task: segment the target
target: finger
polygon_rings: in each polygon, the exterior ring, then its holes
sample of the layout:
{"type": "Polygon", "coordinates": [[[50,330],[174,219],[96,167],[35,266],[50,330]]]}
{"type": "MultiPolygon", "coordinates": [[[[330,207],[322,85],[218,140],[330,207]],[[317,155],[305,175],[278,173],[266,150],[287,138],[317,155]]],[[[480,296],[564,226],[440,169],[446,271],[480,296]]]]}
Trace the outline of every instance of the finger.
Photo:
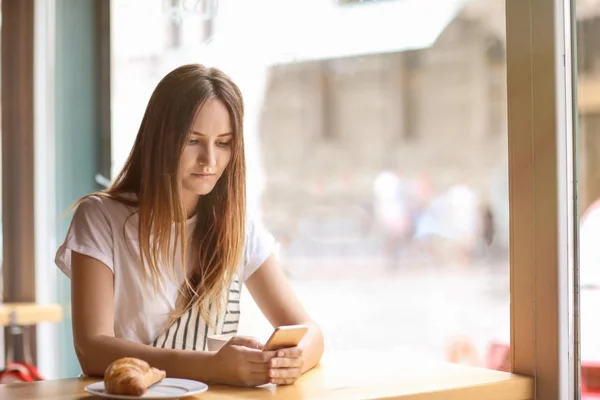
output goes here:
{"type": "Polygon", "coordinates": [[[291,385],[295,383],[297,379],[293,379],[290,378],[286,379],[271,379],[269,382],[269,383],[281,386],[287,385],[291,385]]]}
{"type": "Polygon", "coordinates": [[[248,347],[248,348],[260,350],[263,346],[257,339],[250,337],[240,336],[236,336],[231,339],[230,338],[229,344],[234,345],[248,347]]]}
{"type": "Polygon", "coordinates": [[[303,365],[303,359],[301,358],[282,358],[276,357],[272,359],[271,359],[269,363],[270,367],[273,368],[301,368],[303,365]]]}
{"type": "Polygon", "coordinates": [[[299,347],[290,347],[292,348],[281,349],[277,351],[277,357],[284,358],[299,358],[302,356],[303,352],[301,348],[299,347]]]}
{"type": "Polygon", "coordinates": [[[263,352],[265,351],[260,351],[252,349],[251,351],[249,348],[246,354],[247,358],[246,358],[248,362],[257,363],[267,363],[273,358],[274,358],[276,353],[273,351],[263,352]]]}
{"type": "Polygon", "coordinates": [[[269,371],[269,377],[273,379],[297,379],[301,374],[301,369],[299,368],[283,368],[275,369],[271,368],[269,371]]]}

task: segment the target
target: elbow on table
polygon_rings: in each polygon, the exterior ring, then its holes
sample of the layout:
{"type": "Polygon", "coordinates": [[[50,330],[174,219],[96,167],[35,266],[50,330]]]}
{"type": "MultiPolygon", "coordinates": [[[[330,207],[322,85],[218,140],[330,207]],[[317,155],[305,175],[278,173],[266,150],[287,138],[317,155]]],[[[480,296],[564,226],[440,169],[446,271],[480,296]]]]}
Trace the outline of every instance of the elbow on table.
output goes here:
{"type": "Polygon", "coordinates": [[[98,357],[98,352],[97,350],[98,344],[91,340],[84,343],[75,343],[75,352],[84,375],[90,377],[103,377],[108,364],[103,360],[103,357],[98,357]]]}

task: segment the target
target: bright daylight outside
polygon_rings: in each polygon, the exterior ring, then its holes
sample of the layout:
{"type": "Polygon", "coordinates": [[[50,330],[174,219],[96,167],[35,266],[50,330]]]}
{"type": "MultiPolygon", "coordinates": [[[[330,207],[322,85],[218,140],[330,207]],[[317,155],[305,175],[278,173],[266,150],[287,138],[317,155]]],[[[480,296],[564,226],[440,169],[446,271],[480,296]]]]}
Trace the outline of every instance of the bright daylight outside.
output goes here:
{"type": "MultiPolygon", "coordinates": [[[[384,1],[278,0],[114,0],[112,8],[112,164],[113,178],[127,157],[152,90],[166,73],[183,63],[202,63],[221,68],[241,86],[246,106],[245,134],[248,171],[248,203],[279,242],[279,260],[306,308],[324,330],[328,353],[365,348],[414,352],[423,357],[507,370],[509,327],[508,207],[505,23],[504,0],[390,0],[384,1]]],[[[240,333],[266,337],[272,329],[245,292],[243,297],[240,333]]]]}
{"type": "Polygon", "coordinates": [[[578,113],[577,145],[579,150],[576,161],[578,172],[579,230],[579,250],[581,318],[581,383],[582,399],[594,399],[600,391],[600,350],[598,308],[600,301],[600,277],[598,268],[600,257],[598,242],[600,235],[600,135],[600,47],[598,41],[600,37],[600,2],[593,0],[576,0],[577,20],[577,84],[578,96],[577,101],[578,113]]]}

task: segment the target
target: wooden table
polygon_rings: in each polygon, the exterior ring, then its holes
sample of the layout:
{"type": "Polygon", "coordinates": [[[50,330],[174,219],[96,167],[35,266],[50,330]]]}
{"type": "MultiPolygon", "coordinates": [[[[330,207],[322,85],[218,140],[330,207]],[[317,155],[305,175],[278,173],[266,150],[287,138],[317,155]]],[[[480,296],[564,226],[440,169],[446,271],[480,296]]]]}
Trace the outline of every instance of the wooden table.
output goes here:
{"type": "MultiPolygon", "coordinates": [[[[302,377],[295,385],[286,387],[277,387],[270,385],[258,388],[245,389],[222,386],[211,386],[209,391],[196,397],[189,397],[185,399],[218,400],[235,398],[254,399],[281,399],[290,400],[313,399],[341,399],[345,400],[360,399],[462,400],[526,400],[533,399],[533,379],[502,372],[443,363],[433,363],[399,358],[399,353],[389,352],[385,354],[366,351],[353,351],[325,356],[320,366],[302,377]]],[[[97,380],[74,378],[33,383],[23,383],[0,386],[0,399],[36,400],[41,399],[64,400],[100,400],[85,393],[84,386],[97,380]]]]}

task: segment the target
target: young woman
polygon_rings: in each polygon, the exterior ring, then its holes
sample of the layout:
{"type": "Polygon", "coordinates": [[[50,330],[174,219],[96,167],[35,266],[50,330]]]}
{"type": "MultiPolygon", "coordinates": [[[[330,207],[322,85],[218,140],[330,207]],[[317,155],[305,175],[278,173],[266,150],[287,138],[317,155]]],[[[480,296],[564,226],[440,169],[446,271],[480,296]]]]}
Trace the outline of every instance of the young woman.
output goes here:
{"type": "Polygon", "coordinates": [[[75,349],[84,374],[99,377],[113,360],[126,356],[143,359],[153,366],[167,371],[168,376],[235,385],[254,386],[268,383],[291,384],[319,362],[323,349],[323,334],[299,303],[273,255],[274,239],[258,222],[246,215],[246,178],[243,133],[243,101],[239,88],[221,71],[199,65],[186,65],[176,69],[163,78],[151,96],[131,153],[121,172],[108,190],[86,196],[79,201],[66,239],[57,251],[56,264],[71,280],[73,329],[75,349]],[[239,302],[242,285],[246,286],[272,326],[306,324],[310,328],[299,347],[264,353],[256,339],[236,336],[240,313],[239,302]],[[207,337],[213,334],[230,334],[234,336],[219,352],[206,351],[207,337]]]}

